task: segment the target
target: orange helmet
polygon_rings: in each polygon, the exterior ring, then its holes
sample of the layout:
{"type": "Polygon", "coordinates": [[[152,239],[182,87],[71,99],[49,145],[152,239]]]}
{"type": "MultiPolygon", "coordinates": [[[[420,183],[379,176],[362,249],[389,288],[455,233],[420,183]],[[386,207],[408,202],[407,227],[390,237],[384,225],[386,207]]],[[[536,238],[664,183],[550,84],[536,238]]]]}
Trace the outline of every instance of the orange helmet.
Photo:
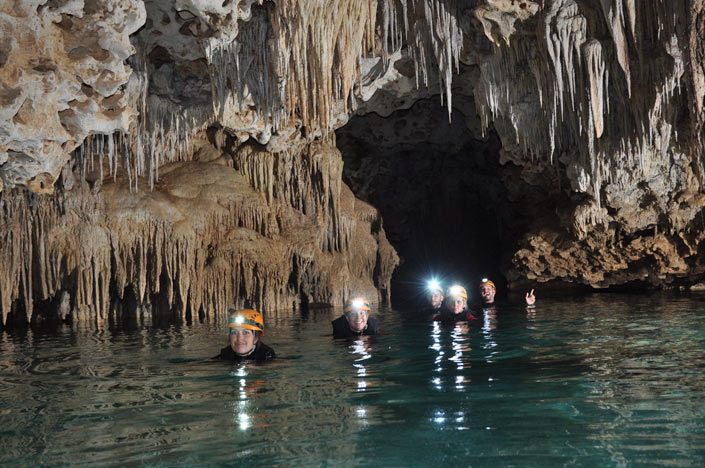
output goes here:
{"type": "Polygon", "coordinates": [[[346,301],[344,308],[344,313],[364,311],[369,312],[370,310],[369,304],[367,300],[361,296],[357,296],[359,297],[354,297],[346,301]]]}
{"type": "Polygon", "coordinates": [[[234,309],[229,310],[228,328],[236,328],[236,327],[263,332],[264,325],[262,315],[254,309],[243,309],[236,311],[234,309]]]}
{"type": "Polygon", "coordinates": [[[454,285],[449,287],[446,293],[447,298],[448,297],[461,297],[467,300],[468,296],[465,288],[461,286],[457,285],[454,285]]]}
{"type": "Polygon", "coordinates": [[[483,278],[481,281],[479,286],[480,288],[485,285],[488,285],[495,289],[496,289],[496,287],[494,283],[490,280],[486,278],[483,278]]]}

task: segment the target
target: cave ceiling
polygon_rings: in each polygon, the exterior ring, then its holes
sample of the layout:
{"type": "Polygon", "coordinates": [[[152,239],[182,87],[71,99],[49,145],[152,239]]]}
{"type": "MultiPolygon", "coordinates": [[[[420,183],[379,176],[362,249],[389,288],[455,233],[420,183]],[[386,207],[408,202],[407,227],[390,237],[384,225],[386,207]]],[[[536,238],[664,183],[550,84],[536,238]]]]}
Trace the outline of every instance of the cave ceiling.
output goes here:
{"type": "MultiPolygon", "coordinates": [[[[238,150],[272,155],[321,154],[309,146],[326,142],[351,119],[374,114],[384,118],[432,97],[443,111],[434,121],[439,127],[460,118],[471,138],[486,141],[491,132],[502,144],[497,156],[507,196],[526,220],[502,269],[511,282],[575,282],[600,287],[639,281],[658,286],[699,281],[705,262],[700,246],[704,236],[702,142],[705,91],[703,2],[698,0],[481,0],[465,2],[454,0],[179,0],[172,2],[128,0],[1,0],[0,7],[0,192],[7,203],[12,193],[70,199],[72,186],[87,183],[94,196],[103,200],[103,218],[116,219],[158,190],[174,165],[200,161],[207,146],[230,157],[230,167],[240,171],[238,150]]],[[[257,173],[248,179],[270,205],[278,190],[271,183],[292,183],[279,171],[274,182],[257,173]]],[[[15,300],[26,281],[4,291],[3,302],[15,300]]],[[[304,212],[304,202],[284,190],[292,208],[304,212]]],[[[5,207],[5,227],[17,212],[5,207]]],[[[340,204],[343,188],[332,197],[340,204]]],[[[426,127],[411,138],[430,133],[426,127]]]]}

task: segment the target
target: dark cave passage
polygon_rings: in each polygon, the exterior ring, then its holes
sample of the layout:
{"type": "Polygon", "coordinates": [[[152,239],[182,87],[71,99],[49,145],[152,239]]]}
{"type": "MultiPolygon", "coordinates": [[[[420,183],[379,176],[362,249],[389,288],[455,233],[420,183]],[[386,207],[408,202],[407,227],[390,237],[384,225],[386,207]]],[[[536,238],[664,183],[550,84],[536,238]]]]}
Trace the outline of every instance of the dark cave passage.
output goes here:
{"type": "Polygon", "coordinates": [[[397,306],[408,306],[422,301],[427,280],[434,276],[442,281],[445,287],[457,282],[467,288],[471,301],[476,295],[476,285],[483,276],[492,278],[502,292],[506,283],[502,273],[518,237],[524,232],[526,224],[510,199],[504,179],[514,166],[499,164],[500,141],[492,131],[484,140],[479,134],[477,116],[470,122],[459,112],[454,112],[452,124],[448,124],[446,110],[436,98],[417,102],[411,109],[397,111],[385,118],[375,114],[355,117],[335,134],[344,160],[343,178],[357,196],[376,207],[381,213],[387,237],[400,255],[400,263],[392,280],[392,303],[397,306]]]}

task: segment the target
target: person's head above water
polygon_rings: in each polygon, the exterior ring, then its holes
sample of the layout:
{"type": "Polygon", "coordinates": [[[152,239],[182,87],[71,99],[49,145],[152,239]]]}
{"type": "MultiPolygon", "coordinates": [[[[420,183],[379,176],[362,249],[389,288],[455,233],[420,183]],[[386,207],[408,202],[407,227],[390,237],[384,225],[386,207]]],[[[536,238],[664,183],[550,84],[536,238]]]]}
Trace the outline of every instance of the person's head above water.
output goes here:
{"type": "Polygon", "coordinates": [[[457,285],[452,285],[446,292],[446,296],[445,300],[446,308],[453,314],[459,314],[466,308],[467,304],[467,293],[464,287],[457,285]]]}
{"type": "Polygon", "coordinates": [[[256,345],[263,333],[264,325],[262,315],[255,310],[249,309],[244,309],[238,310],[230,309],[228,322],[230,345],[233,351],[240,356],[245,356],[253,352],[256,345]]]}
{"type": "Polygon", "coordinates": [[[444,298],[443,289],[440,283],[436,280],[432,280],[428,282],[427,288],[428,298],[430,304],[433,309],[437,309],[441,307],[444,298]]]}
{"type": "Polygon", "coordinates": [[[494,302],[494,300],[496,293],[496,287],[494,283],[490,280],[486,278],[483,278],[480,283],[479,288],[479,292],[483,302],[486,304],[490,304],[494,302]]]}
{"type": "Polygon", "coordinates": [[[349,299],[344,306],[344,313],[350,327],[355,332],[361,332],[367,325],[370,309],[368,301],[363,296],[359,296],[349,299]]]}

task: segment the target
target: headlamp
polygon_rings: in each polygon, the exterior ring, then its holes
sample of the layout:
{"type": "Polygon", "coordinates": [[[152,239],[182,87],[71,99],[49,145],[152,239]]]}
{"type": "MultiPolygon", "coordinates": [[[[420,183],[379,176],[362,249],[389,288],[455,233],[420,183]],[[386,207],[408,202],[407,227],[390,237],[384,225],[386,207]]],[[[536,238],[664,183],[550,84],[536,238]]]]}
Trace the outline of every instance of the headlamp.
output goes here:
{"type": "Polygon", "coordinates": [[[446,297],[447,296],[457,298],[463,298],[467,300],[467,293],[464,287],[463,287],[459,285],[453,285],[448,289],[446,297]]]}
{"type": "Polygon", "coordinates": [[[491,287],[496,289],[496,287],[494,283],[490,280],[487,278],[482,278],[480,285],[480,287],[487,285],[491,286],[491,287]]]}
{"type": "Polygon", "coordinates": [[[429,291],[442,291],[442,289],[440,284],[437,280],[433,279],[428,282],[427,287],[429,291]]]}
{"type": "Polygon", "coordinates": [[[352,298],[345,304],[344,308],[344,312],[347,314],[353,312],[357,313],[360,312],[369,312],[370,310],[368,301],[364,297],[360,296],[358,297],[352,298]]]}
{"type": "Polygon", "coordinates": [[[229,312],[228,323],[228,327],[232,329],[236,327],[240,328],[244,328],[256,331],[263,332],[264,326],[261,314],[255,310],[251,309],[244,309],[237,311],[230,309],[229,312]]]}

